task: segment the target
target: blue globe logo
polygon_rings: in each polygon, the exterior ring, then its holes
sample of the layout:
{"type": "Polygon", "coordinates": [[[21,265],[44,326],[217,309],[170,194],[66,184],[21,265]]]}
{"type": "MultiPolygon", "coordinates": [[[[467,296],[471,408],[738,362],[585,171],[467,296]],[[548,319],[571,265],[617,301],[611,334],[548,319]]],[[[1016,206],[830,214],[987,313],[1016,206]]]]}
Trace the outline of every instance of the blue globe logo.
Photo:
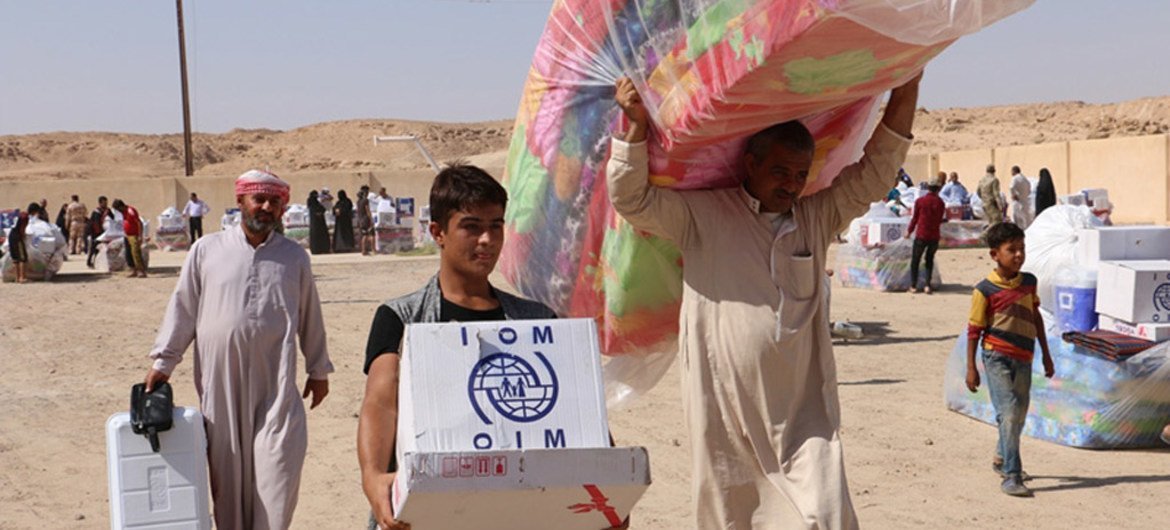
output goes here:
{"type": "Polygon", "coordinates": [[[485,411],[484,400],[508,420],[523,423],[534,422],[548,415],[556,404],[559,391],[555,372],[545,356],[535,351],[536,356],[544,366],[547,376],[543,379],[532,364],[520,357],[507,353],[496,353],[481,359],[471,371],[468,384],[468,394],[473,407],[480,419],[487,425],[493,424],[485,411]]]}
{"type": "Polygon", "coordinates": [[[1170,283],[1164,283],[1157,287],[1153,295],[1153,303],[1156,311],[1170,311],[1170,283]]]}

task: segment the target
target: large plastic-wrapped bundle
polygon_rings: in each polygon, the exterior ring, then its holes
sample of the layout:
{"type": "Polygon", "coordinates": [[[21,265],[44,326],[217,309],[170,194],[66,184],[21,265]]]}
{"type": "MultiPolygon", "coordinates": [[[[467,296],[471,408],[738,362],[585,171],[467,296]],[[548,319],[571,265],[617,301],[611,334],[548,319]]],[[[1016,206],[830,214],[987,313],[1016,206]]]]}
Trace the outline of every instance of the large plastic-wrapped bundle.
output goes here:
{"type": "MultiPolygon", "coordinates": [[[[58,227],[37,218],[30,218],[26,228],[24,244],[27,253],[26,272],[27,279],[48,281],[59,271],[65,259],[67,246],[66,239],[58,227]]],[[[12,262],[9,247],[10,242],[7,238],[8,229],[3,231],[6,237],[3,246],[4,256],[0,260],[0,272],[4,282],[14,282],[16,278],[15,264],[12,262]]]]}
{"type": "Polygon", "coordinates": [[[555,3],[535,55],[518,113],[505,174],[510,200],[507,216],[507,244],[500,265],[502,273],[524,294],[548,304],[563,315],[598,319],[604,353],[640,353],[673,348],[682,289],[680,253],[671,243],[635,231],[615,216],[604,191],[604,166],[620,112],[613,101],[615,79],[630,76],[647,105],[656,129],[649,143],[652,184],[683,190],[737,186],[742,148],[747,136],[776,123],[799,118],[813,131],[818,146],[806,194],[828,187],[841,168],[857,159],[875,124],[879,97],[910,79],[951,42],[1030,5],[1032,0],[674,0],[563,0],[555,3]]]}
{"type": "Polygon", "coordinates": [[[190,239],[185,221],[179,211],[173,207],[169,207],[158,215],[158,226],[155,232],[154,241],[158,248],[165,251],[182,250],[188,249],[190,245],[190,239]]]}
{"type": "MultiPolygon", "coordinates": [[[[912,256],[913,242],[908,239],[901,239],[887,245],[870,248],[857,244],[849,243],[838,246],[835,273],[843,287],[867,289],[882,291],[904,291],[910,288],[910,264],[912,256]]],[[[931,279],[932,288],[937,289],[941,287],[941,276],[939,272],[939,264],[936,259],[931,279]]],[[[924,262],[920,267],[920,274],[925,275],[924,262]]],[[[921,276],[920,283],[925,279],[921,276]]]]}
{"type": "Polygon", "coordinates": [[[1057,274],[1063,269],[1077,265],[1076,250],[1080,229],[1103,225],[1087,206],[1056,205],[1048,208],[1035,219],[1026,231],[1027,258],[1021,270],[1034,274],[1038,280],[1038,293],[1043,308],[1051,312],[1056,308],[1053,287],[1057,274]]]}
{"type": "MultiPolygon", "coordinates": [[[[1121,361],[1112,361],[1061,340],[1052,315],[1045,312],[1048,337],[1056,374],[1052,380],[1044,377],[1042,364],[1037,358],[1033,365],[1031,402],[1024,429],[1026,435],[1064,445],[1087,448],[1135,448],[1160,446],[1159,433],[1170,420],[1170,343],[1164,343],[1121,361]]],[[[965,331],[959,337],[948,359],[944,382],[944,396],[947,408],[995,426],[995,412],[990,400],[985,378],[976,393],[970,393],[965,386],[967,341],[965,331]]],[[[981,350],[976,356],[981,376],[984,371],[981,350]]]]}
{"type": "MultiPolygon", "coordinates": [[[[127,269],[128,259],[126,252],[125,240],[126,236],[123,227],[123,217],[119,212],[114,211],[114,218],[107,218],[103,221],[104,231],[96,238],[100,246],[97,261],[107,263],[108,272],[117,272],[127,269]]],[[[143,261],[148,267],[150,249],[148,245],[144,244],[141,249],[143,261]]],[[[148,223],[144,222],[143,232],[147,230],[148,223]]]]}
{"type": "Polygon", "coordinates": [[[227,230],[238,226],[241,221],[241,214],[239,208],[232,208],[226,210],[225,214],[221,218],[221,230],[227,230]]]}
{"type": "Polygon", "coordinates": [[[414,242],[413,227],[409,225],[380,225],[375,228],[375,249],[378,254],[391,254],[411,250],[414,248],[414,242]]]}
{"type": "Polygon", "coordinates": [[[290,204],[285,211],[282,216],[283,233],[285,237],[294,241],[307,250],[310,246],[310,236],[309,213],[307,206],[304,204],[290,204]]]}
{"type": "Polygon", "coordinates": [[[974,220],[963,221],[959,220],[951,220],[940,225],[940,248],[972,248],[984,246],[983,234],[988,226],[986,222],[974,220]]]}

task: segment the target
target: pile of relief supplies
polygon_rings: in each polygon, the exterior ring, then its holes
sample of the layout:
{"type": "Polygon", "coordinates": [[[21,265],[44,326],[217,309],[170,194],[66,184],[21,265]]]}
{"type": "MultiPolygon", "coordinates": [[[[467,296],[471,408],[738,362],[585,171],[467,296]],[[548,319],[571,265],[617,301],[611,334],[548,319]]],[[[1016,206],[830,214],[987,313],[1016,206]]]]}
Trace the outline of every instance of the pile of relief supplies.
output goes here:
{"type": "MultiPolygon", "coordinates": [[[[1170,420],[1170,248],[1170,226],[1103,226],[1101,212],[1088,206],[1061,204],[1045,210],[1025,232],[1028,254],[1023,270],[1036,275],[1047,337],[1057,373],[1051,380],[1044,377],[1042,363],[1034,362],[1030,407],[1024,431],[1029,436],[1065,445],[1086,448],[1135,448],[1160,446],[1159,433],[1170,420]]],[[[996,417],[985,384],[972,394],[965,387],[967,337],[965,329],[959,336],[947,362],[944,391],[947,408],[994,426],[996,417]]],[[[977,355],[977,363],[982,369],[982,355],[977,355]]]]}
{"type": "MultiPolygon", "coordinates": [[[[913,241],[904,237],[911,218],[897,216],[881,202],[871,204],[870,211],[863,216],[852,221],[846,236],[846,243],[839,246],[836,260],[835,275],[844,287],[870,289],[882,291],[904,291],[910,287],[910,264],[912,253],[913,241]]],[[[941,284],[937,260],[931,279],[931,287],[938,288],[941,284]]]]}
{"type": "Polygon", "coordinates": [[[188,249],[191,243],[188,231],[187,223],[180,212],[171,205],[158,215],[158,224],[153,241],[158,248],[165,251],[184,250],[188,249]]]}

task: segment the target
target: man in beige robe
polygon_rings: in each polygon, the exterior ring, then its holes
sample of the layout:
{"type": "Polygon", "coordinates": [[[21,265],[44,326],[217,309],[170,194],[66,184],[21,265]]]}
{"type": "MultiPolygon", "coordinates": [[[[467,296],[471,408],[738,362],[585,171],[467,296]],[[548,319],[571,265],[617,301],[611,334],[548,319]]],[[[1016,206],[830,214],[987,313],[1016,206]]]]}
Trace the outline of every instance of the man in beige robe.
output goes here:
{"type": "Polygon", "coordinates": [[[920,77],[893,91],[882,120],[859,162],[845,168],[829,189],[799,199],[813,159],[814,140],[802,124],[789,122],[766,129],[750,139],[744,157],[746,175],[742,188],[682,192],[649,186],[646,138],[649,128],[646,110],[628,78],[618,81],[617,100],[631,123],[624,140],[614,139],[607,171],[609,196],[617,212],[635,227],[674,241],[684,254],[684,287],[679,336],[685,411],[692,444],[693,503],[699,529],[847,529],[859,526],[848,493],[838,429],[840,418],[824,281],[828,245],[851,221],[884,196],[907,151],[920,77]]]}
{"type": "Polygon", "coordinates": [[[195,382],[208,437],[208,456],[216,527],[223,530],[289,528],[297,501],[301,472],[307,446],[306,414],[301,399],[312,395],[312,409],[328,395],[328,374],[332,372],[319,300],[306,251],[274,230],[288,197],[288,185],[274,175],[254,169],[236,180],[236,192],[242,215],[241,225],[199,239],[190,250],[150,355],[155,360],[147,376],[148,390],[167,379],[193,341],[195,382]],[[299,339],[308,375],[303,394],[298,392],[296,348],[299,339]]]}

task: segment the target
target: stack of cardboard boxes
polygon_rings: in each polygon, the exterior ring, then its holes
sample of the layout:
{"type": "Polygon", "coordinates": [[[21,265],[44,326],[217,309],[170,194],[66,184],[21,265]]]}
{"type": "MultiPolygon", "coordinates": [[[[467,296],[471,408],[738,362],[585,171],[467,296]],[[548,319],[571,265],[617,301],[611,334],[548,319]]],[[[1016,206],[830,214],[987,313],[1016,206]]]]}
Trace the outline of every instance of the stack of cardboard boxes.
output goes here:
{"type": "Polygon", "coordinates": [[[391,499],[397,519],[410,523],[415,530],[466,528],[594,530],[620,525],[650,483],[648,457],[644,447],[610,447],[596,326],[590,319],[409,325],[401,370],[397,447],[398,472],[391,499]]]}
{"type": "Polygon", "coordinates": [[[1097,269],[1097,287],[1096,306],[1100,328],[1159,342],[1170,339],[1170,227],[1147,226],[1084,228],[1079,234],[1077,248],[1077,261],[1084,266],[1097,269]]]}

